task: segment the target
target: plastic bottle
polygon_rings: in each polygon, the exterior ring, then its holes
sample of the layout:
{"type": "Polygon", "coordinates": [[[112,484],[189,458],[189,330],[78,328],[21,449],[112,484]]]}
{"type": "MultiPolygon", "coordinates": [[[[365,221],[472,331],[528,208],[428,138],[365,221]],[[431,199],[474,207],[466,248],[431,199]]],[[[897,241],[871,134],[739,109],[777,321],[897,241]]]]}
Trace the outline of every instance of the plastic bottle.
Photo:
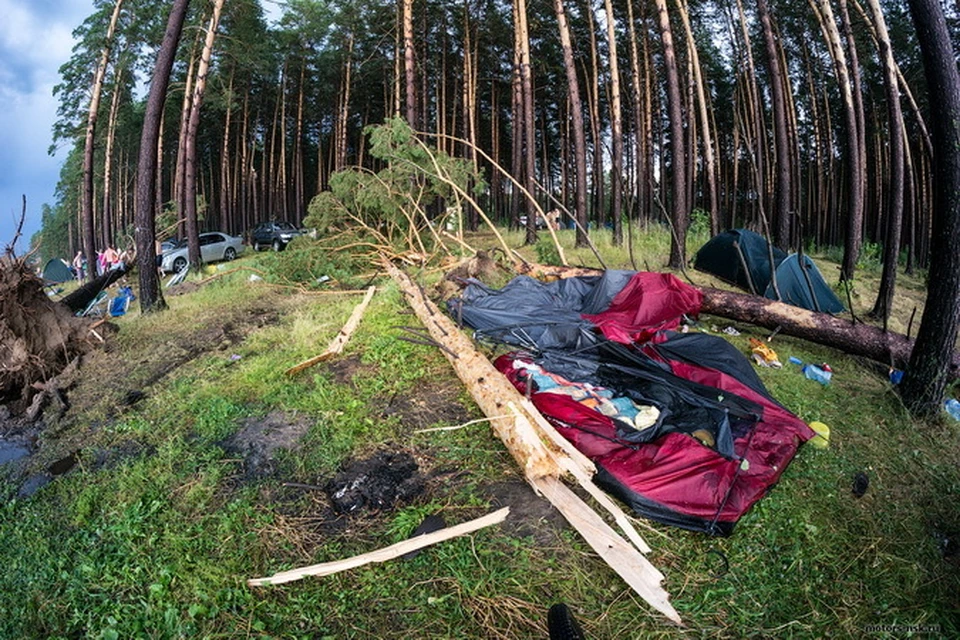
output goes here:
{"type": "Polygon", "coordinates": [[[949,398],[945,403],[945,408],[948,413],[956,420],[960,421],[960,401],[954,398],[949,398]]]}
{"type": "Polygon", "coordinates": [[[807,378],[818,382],[825,386],[828,385],[832,376],[832,372],[826,371],[815,365],[809,364],[804,366],[802,370],[807,378]]]}

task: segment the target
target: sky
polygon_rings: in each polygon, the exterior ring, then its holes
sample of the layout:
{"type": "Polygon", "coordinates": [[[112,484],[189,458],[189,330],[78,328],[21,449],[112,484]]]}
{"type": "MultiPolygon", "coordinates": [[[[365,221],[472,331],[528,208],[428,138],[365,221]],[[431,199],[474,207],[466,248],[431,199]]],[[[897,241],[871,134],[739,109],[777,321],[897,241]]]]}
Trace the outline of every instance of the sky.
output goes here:
{"type": "MultiPolygon", "coordinates": [[[[53,157],[48,154],[52,139],[52,128],[56,118],[57,104],[52,89],[59,81],[59,67],[70,59],[74,42],[72,32],[94,11],[93,0],[0,0],[0,131],[0,252],[14,239],[26,195],[26,214],[22,235],[16,246],[18,256],[26,251],[31,236],[41,228],[42,204],[55,204],[55,192],[61,166],[69,149],[62,144],[53,157]]],[[[270,22],[280,17],[282,1],[266,0],[261,3],[270,22]]]]}
{"type": "Polygon", "coordinates": [[[0,0],[0,56],[0,250],[13,239],[23,206],[23,195],[27,200],[23,235],[17,242],[17,254],[25,253],[30,237],[41,227],[41,208],[44,203],[55,204],[54,192],[67,149],[62,147],[53,158],[47,153],[52,141],[52,126],[56,119],[57,104],[52,92],[59,79],[58,68],[70,58],[73,45],[72,31],[94,10],[92,0],[0,0]]]}

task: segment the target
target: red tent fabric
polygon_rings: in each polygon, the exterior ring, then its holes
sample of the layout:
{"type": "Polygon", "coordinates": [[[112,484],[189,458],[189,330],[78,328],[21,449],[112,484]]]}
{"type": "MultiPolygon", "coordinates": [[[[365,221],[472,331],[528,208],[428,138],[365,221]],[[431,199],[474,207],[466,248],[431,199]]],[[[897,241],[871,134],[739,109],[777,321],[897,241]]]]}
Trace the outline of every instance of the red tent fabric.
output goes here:
{"type": "MultiPolygon", "coordinates": [[[[673,429],[646,443],[626,439],[623,424],[566,395],[539,390],[514,363],[537,361],[535,355],[513,352],[500,357],[494,364],[521,392],[526,393],[557,430],[598,466],[597,482],[631,506],[637,512],[666,523],[719,535],[729,534],[740,517],[776,484],[801,444],[816,434],[799,418],[775,401],[765,390],[747,360],[720,337],[704,336],[695,343],[669,331],[678,327],[684,314],[696,316],[702,298],[700,292],[669,274],[636,273],[613,298],[606,311],[584,315],[607,339],[627,345],[655,370],[664,368],[662,385],[681,378],[693,385],[681,391],[689,396],[694,391],[708,397],[735,399],[743,406],[752,407],[749,420],[732,421],[732,455],[724,455],[687,432],[673,429]]],[[[680,424],[689,408],[663,406],[663,413],[680,424]]],[[[724,409],[714,403],[713,412],[724,409]]]]}

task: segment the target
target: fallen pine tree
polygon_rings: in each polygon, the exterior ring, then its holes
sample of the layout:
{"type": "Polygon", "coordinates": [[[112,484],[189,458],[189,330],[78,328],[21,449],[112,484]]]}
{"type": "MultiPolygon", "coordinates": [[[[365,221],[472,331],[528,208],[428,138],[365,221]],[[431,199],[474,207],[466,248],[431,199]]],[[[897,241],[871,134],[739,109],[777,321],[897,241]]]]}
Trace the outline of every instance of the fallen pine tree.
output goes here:
{"type": "MultiPolygon", "coordinates": [[[[779,329],[782,333],[834,348],[855,355],[864,357],[891,367],[902,369],[907,366],[915,341],[906,336],[871,325],[808,310],[757,296],[699,286],[703,296],[701,312],[772,329],[779,329]]],[[[960,376],[960,353],[954,352],[950,370],[951,379],[960,376]]]]}
{"type": "MultiPolygon", "coordinates": [[[[701,312],[770,329],[878,362],[886,366],[903,369],[907,366],[915,341],[911,338],[876,326],[806,309],[758,296],[707,287],[696,287],[702,294],[701,312]]],[[[516,268],[518,273],[544,280],[559,279],[589,275],[600,275],[603,271],[587,268],[577,268],[529,263],[516,268]]],[[[954,352],[949,372],[952,380],[960,377],[960,353],[954,352]]]]}
{"type": "Polygon", "coordinates": [[[24,412],[44,383],[57,375],[77,356],[88,351],[93,345],[89,332],[90,320],[76,317],[66,305],[52,300],[46,294],[43,283],[30,269],[23,260],[9,254],[0,258],[0,404],[7,404],[15,415],[24,412]]]}

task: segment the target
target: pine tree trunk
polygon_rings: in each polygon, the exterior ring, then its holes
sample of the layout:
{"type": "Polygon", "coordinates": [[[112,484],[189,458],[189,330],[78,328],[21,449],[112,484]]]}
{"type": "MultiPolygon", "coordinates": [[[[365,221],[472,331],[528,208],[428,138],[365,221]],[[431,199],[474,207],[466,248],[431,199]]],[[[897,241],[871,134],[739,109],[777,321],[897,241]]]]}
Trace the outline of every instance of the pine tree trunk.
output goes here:
{"type": "Polygon", "coordinates": [[[575,180],[574,198],[575,204],[575,216],[578,223],[576,234],[576,247],[588,246],[587,227],[587,182],[586,147],[582,106],[579,84],[567,19],[563,0],[554,0],[554,8],[557,16],[567,82],[568,102],[571,118],[571,131],[573,138],[573,148],[575,180]]]}
{"type": "Polygon", "coordinates": [[[139,276],[141,313],[148,313],[165,309],[166,305],[162,295],[156,265],[154,200],[156,186],[154,178],[161,118],[177,47],[190,0],[174,0],[163,41],[157,59],[149,92],[141,137],[137,184],[136,227],[136,236],[139,276]]]}
{"type": "Polygon", "coordinates": [[[914,348],[900,388],[901,395],[908,409],[916,416],[931,416],[939,412],[951,374],[950,365],[960,322],[960,242],[960,74],[957,69],[955,49],[951,41],[941,5],[935,0],[908,0],[920,44],[930,96],[934,149],[934,196],[932,246],[926,304],[914,348]]]}
{"type": "Polygon", "coordinates": [[[669,264],[671,268],[678,269],[686,265],[685,241],[689,217],[685,195],[686,181],[685,172],[686,156],[683,139],[683,120],[680,90],[680,82],[666,0],[656,0],[664,60],[667,76],[666,84],[670,130],[672,200],[670,214],[673,238],[672,238],[669,264]]]}
{"type": "Polygon", "coordinates": [[[112,49],[114,35],[122,5],[122,0],[116,0],[103,47],[91,87],[91,97],[88,112],[85,136],[83,160],[83,187],[81,203],[81,222],[83,250],[88,264],[87,274],[88,280],[96,271],[96,245],[94,227],[94,147],[99,108],[106,70],[112,49]]]}

